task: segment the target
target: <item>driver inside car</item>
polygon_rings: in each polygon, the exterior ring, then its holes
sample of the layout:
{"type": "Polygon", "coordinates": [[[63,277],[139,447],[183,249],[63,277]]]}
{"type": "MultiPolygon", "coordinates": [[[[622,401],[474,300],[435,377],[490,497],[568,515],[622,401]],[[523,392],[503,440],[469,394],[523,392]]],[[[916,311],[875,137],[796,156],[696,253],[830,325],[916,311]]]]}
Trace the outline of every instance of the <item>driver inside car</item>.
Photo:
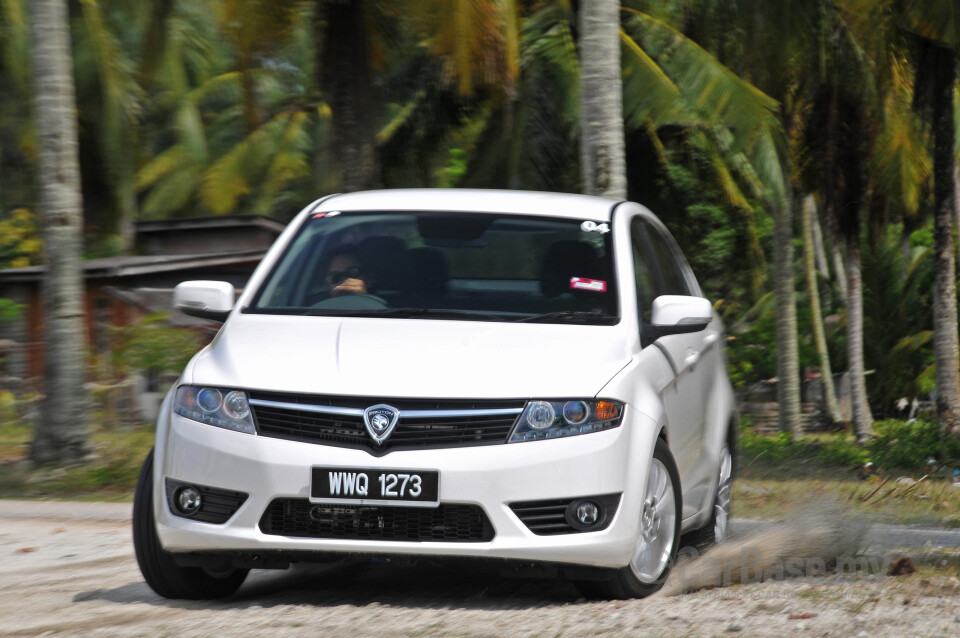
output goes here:
{"type": "Polygon", "coordinates": [[[331,298],[351,294],[364,294],[369,292],[368,282],[369,276],[365,274],[357,254],[350,246],[339,248],[330,261],[324,280],[331,298]]]}

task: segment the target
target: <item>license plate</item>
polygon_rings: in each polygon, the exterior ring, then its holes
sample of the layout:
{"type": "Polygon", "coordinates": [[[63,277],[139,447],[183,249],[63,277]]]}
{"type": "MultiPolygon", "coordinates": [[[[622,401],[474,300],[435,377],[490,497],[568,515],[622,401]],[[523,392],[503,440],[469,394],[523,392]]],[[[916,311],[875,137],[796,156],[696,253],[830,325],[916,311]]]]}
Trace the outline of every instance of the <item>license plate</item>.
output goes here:
{"type": "Polygon", "coordinates": [[[311,471],[310,500],[316,502],[334,502],[366,504],[416,503],[426,505],[437,505],[439,490],[439,472],[434,470],[406,470],[347,468],[313,467],[311,471]]]}

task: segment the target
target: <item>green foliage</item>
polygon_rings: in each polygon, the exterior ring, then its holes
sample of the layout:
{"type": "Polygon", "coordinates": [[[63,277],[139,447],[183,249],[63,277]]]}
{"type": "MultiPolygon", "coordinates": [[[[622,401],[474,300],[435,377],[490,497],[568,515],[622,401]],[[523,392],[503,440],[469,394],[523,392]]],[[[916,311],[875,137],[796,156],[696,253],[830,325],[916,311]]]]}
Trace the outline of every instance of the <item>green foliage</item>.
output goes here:
{"type": "Polygon", "coordinates": [[[939,463],[954,467],[960,464],[960,440],[946,432],[936,421],[919,419],[911,422],[890,419],[874,422],[875,438],[866,445],[874,464],[883,467],[921,468],[929,457],[936,459],[939,463]]]}
{"type": "Polygon", "coordinates": [[[12,268],[28,266],[38,263],[43,249],[43,243],[39,236],[36,218],[32,212],[25,208],[17,208],[10,212],[6,219],[0,220],[0,268],[12,268]]]}
{"type": "Polygon", "coordinates": [[[783,462],[790,459],[809,458],[824,462],[856,468],[870,460],[882,472],[898,469],[910,471],[922,470],[930,458],[936,459],[939,465],[953,467],[960,463],[960,441],[953,437],[934,421],[924,420],[906,421],[890,419],[875,422],[874,427],[876,436],[863,446],[859,446],[853,437],[846,433],[810,435],[794,441],[786,431],[770,436],[757,434],[751,427],[742,427],[740,435],[741,454],[748,459],[762,458],[769,462],[783,462]]]}
{"type": "Polygon", "coordinates": [[[724,190],[710,175],[716,174],[717,164],[711,160],[711,147],[692,143],[666,154],[669,159],[661,185],[660,207],[673,214],[660,214],[681,245],[708,298],[722,301],[724,313],[741,313],[761,296],[766,267],[764,247],[768,248],[772,230],[767,215],[757,215],[759,207],[744,201],[738,204],[731,203],[724,190]]]}
{"type": "MultiPolygon", "coordinates": [[[[774,294],[770,291],[755,306],[739,317],[734,317],[731,328],[732,338],[727,344],[728,372],[735,387],[744,388],[759,380],[772,378],[777,375],[775,338],[776,332],[776,304],[774,294]]],[[[800,368],[819,365],[815,345],[809,335],[811,334],[809,305],[798,304],[797,312],[798,328],[798,352],[800,368]]]]}
{"type": "Polygon", "coordinates": [[[933,281],[932,250],[924,248],[911,248],[903,246],[901,228],[895,224],[863,250],[862,263],[864,302],[864,332],[870,337],[864,339],[866,366],[874,372],[865,379],[875,412],[881,415],[895,415],[894,405],[900,397],[911,398],[924,395],[930,389],[923,384],[923,373],[933,365],[932,285],[933,281]]]}
{"type": "Polygon", "coordinates": [[[136,323],[131,325],[114,329],[114,341],[110,356],[115,375],[120,378],[132,369],[157,374],[170,374],[180,372],[202,345],[200,338],[190,329],[172,327],[163,323],[167,313],[156,313],[145,317],[136,323]]]}
{"type": "Polygon", "coordinates": [[[931,224],[912,232],[909,239],[911,247],[917,247],[932,248],[934,243],[933,225],[931,224]]]}
{"type": "Polygon", "coordinates": [[[0,424],[0,498],[46,497],[107,500],[130,500],[143,460],[154,443],[155,429],[151,426],[117,429],[95,429],[91,436],[93,459],[86,464],[54,469],[35,468],[26,472],[23,463],[15,462],[24,459],[33,435],[33,427],[14,423],[0,424]]]}
{"type": "Polygon", "coordinates": [[[843,434],[835,434],[805,437],[799,440],[793,440],[787,432],[781,432],[774,436],[758,435],[752,428],[744,427],[741,431],[740,445],[742,454],[746,457],[757,458],[761,457],[769,461],[781,462],[793,458],[814,458],[820,461],[849,466],[860,466],[870,459],[870,453],[865,449],[858,446],[853,438],[843,434]]]}
{"type": "Polygon", "coordinates": [[[17,321],[20,317],[24,306],[10,299],[0,298],[0,323],[17,321]]]}
{"type": "Polygon", "coordinates": [[[468,163],[466,150],[459,148],[453,148],[448,151],[448,160],[447,164],[442,171],[442,176],[439,181],[438,186],[443,187],[451,187],[457,184],[467,172],[468,163]]]}

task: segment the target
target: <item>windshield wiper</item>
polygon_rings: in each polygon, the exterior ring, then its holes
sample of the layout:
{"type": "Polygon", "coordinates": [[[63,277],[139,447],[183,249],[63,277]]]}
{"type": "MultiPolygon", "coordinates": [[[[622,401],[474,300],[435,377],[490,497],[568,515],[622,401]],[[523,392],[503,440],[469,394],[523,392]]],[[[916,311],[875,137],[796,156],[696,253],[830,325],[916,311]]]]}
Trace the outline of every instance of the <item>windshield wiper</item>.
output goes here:
{"type": "Polygon", "coordinates": [[[597,323],[606,325],[610,325],[616,322],[620,318],[616,316],[594,311],[586,311],[564,310],[529,316],[515,320],[516,322],[573,323],[597,323]]]}
{"type": "Polygon", "coordinates": [[[514,319],[499,315],[468,311],[411,307],[398,308],[343,310],[328,308],[307,310],[304,314],[312,316],[374,317],[379,318],[413,318],[436,319],[471,320],[492,321],[510,321],[514,319]]]}

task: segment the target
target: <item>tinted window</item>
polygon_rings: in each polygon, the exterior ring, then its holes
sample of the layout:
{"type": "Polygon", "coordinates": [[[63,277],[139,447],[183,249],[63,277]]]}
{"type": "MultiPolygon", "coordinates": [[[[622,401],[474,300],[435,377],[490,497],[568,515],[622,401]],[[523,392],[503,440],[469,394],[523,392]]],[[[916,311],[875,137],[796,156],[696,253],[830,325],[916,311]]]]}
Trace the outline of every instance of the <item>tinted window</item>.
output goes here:
{"type": "Polygon", "coordinates": [[[582,230],[582,220],[543,217],[427,212],[420,213],[360,212],[315,216],[307,221],[259,290],[248,312],[345,315],[429,316],[405,311],[443,311],[449,319],[458,311],[466,318],[497,320],[539,320],[602,323],[614,323],[618,312],[610,233],[582,230]],[[568,316],[538,317],[550,313],[567,313],[568,316]]]}
{"type": "Polygon", "coordinates": [[[658,276],[658,285],[655,296],[666,295],[691,295],[690,289],[683,274],[680,259],[670,240],[651,224],[642,220],[642,225],[649,243],[658,276]]]}
{"type": "Polygon", "coordinates": [[[644,323],[650,323],[652,303],[657,295],[658,286],[656,280],[656,274],[653,268],[650,251],[644,230],[644,226],[639,218],[635,218],[631,225],[631,241],[633,253],[634,269],[637,292],[638,310],[644,323]]]}

